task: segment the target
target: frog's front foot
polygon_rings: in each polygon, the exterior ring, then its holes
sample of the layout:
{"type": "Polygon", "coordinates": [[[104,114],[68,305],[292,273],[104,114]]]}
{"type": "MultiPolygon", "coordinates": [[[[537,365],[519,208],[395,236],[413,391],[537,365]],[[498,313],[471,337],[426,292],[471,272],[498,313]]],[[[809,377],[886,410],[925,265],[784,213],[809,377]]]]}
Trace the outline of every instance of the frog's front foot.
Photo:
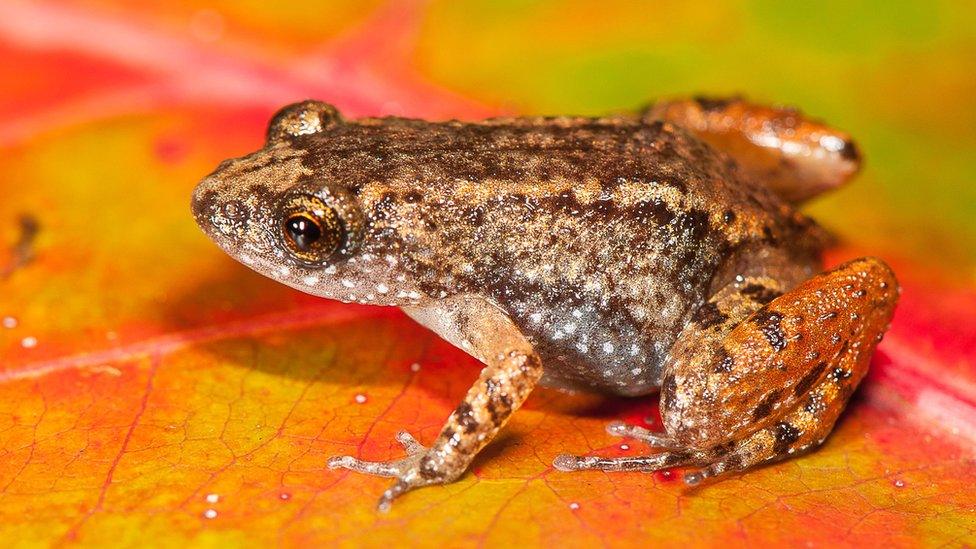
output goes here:
{"type": "Polygon", "coordinates": [[[413,436],[403,430],[396,434],[396,439],[403,447],[407,455],[403,458],[385,461],[367,461],[348,455],[331,457],[327,462],[330,469],[344,468],[362,473],[379,476],[396,478],[397,480],[390,488],[383,493],[378,503],[378,510],[388,511],[393,500],[409,491],[423,486],[448,482],[453,479],[446,475],[438,474],[437,468],[424,463],[424,458],[428,453],[428,448],[419,443],[413,436]]]}
{"type": "Polygon", "coordinates": [[[401,431],[396,434],[396,439],[405,449],[407,456],[396,460],[380,461],[368,461],[359,459],[349,455],[335,456],[328,460],[328,466],[332,469],[345,468],[362,473],[386,477],[399,477],[405,474],[410,468],[415,467],[427,449],[407,432],[401,431]]]}

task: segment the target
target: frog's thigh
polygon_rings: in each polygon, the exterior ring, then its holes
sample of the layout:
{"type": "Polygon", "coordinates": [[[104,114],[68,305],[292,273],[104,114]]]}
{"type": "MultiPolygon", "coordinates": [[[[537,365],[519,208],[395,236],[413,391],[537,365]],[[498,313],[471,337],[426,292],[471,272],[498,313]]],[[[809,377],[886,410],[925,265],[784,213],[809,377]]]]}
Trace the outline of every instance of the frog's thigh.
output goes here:
{"type": "Polygon", "coordinates": [[[826,437],[851,394],[866,373],[872,353],[887,328],[898,297],[897,281],[885,263],[873,258],[860,258],[810,279],[772,301],[737,324],[718,346],[707,345],[696,350],[692,345],[677,345],[662,386],[661,411],[669,437],[678,444],[704,453],[710,465],[687,478],[691,483],[726,471],[743,469],[817,445],[826,437]]]}
{"type": "Polygon", "coordinates": [[[842,185],[860,169],[860,156],[849,135],[808,117],[793,109],[753,104],[738,98],[720,99],[697,98],[656,103],[643,116],[649,120],[665,120],[682,127],[732,157],[751,178],[766,185],[777,194],[790,202],[801,202],[825,191],[842,185]]]}

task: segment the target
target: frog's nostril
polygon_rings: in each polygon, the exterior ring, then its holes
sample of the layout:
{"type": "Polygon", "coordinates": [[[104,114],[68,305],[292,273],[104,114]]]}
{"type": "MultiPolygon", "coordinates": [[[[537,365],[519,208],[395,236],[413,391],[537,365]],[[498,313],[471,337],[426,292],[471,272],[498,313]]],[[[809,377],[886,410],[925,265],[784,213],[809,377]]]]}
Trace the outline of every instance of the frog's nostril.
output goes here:
{"type": "Polygon", "coordinates": [[[238,200],[230,200],[223,205],[222,212],[230,221],[242,221],[246,219],[248,214],[247,210],[244,204],[238,200]]]}

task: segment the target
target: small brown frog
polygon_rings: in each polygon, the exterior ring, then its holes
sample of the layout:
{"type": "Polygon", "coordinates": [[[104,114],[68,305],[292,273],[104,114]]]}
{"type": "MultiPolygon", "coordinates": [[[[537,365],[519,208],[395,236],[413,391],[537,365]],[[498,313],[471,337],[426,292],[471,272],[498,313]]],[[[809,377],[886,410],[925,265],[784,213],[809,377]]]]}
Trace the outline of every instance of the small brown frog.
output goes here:
{"type": "Polygon", "coordinates": [[[683,477],[689,483],[759,465],[820,445],[865,373],[873,351],[887,328],[900,291],[892,272],[880,259],[860,258],[821,274],[820,254],[828,239],[819,227],[795,208],[803,200],[844,183],[859,169],[859,154],[848,136],[787,109],[763,107],[740,100],[693,99],[658,103],[637,116],[496,118],[477,122],[435,122],[398,118],[345,119],[330,105],[310,100],[284,108],[272,119],[263,150],[223,163],[195,189],[192,208],[198,224],[227,253],[262,274],[309,293],[342,301],[395,306],[487,365],[429,448],[402,432],[398,437],[408,455],[390,462],[369,462],[350,456],[334,457],[328,465],[397,479],[379,500],[382,510],[409,489],[456,480],[538,384],[630,396],[660,392],[663,433],[613,422],[610,433],[641,439],[661,451],[638,457],[557,456],[553,466],[566,472],[587,469],[648,471],[679,466],[693,468],[683,477]]]}

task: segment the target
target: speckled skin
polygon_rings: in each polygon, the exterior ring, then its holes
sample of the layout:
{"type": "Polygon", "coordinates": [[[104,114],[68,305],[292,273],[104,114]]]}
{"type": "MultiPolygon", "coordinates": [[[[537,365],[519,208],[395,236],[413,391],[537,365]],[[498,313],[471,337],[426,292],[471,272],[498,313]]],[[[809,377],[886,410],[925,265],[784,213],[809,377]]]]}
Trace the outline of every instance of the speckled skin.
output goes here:
{"type": "MultiPolygon", "coordinates": [[[[663,385],[662,409],[668,434],[641,437],[677,451],[639,467],[595,458],[558,457],[557,468],[649,468],[686,463],[715,466],[733,450],[713,451],[724,435],[736,443],[755,436],[795,403],[786,396],[732,386],[719,388],[704,373],[730,356],[752,356],[744,321],[818,271],[824,233],[790,204],[843,182],[857,170],[857,153],[848,137],[789,111],[754,106],[744,102],[699,100],[658,104],[639,117],[585,118],[504,118],[475,122],[432,122],[394,118],[344,120],[332,106],[310,101],[285,108],[272,120],[265,149],[223,164],[194,191],[193,210],[199,224],[226,252],[260,272],[303,291],[343,301],[396,306],[486,363],[487,368],[429,451],[404,434],[401,438],[411,455],[392,464],[371,464],[345,456],[331,464],[399,478],[380,505],[414,487],[455,479],[538,382],[563,388],[631,395],[649,394],[663,385]],[[338,245],[317,256],[296,254],[282,221],[297,212],[325,209],[339,224],[338,245]],[[741,395],[741,401],[715,405],[716,394],[741,395]],[[740,410],[748,405],[754,419],[742,422],[740,410]],[[732,350],[727,343],[735,337],[746,338],[732,350]]],[[[795,448],[760,449],[755,441],[742,446],[738,462],[698,473],[700,478],[766,461],[795,448]]],[[[868,264],[859,270],[888,283],[881,312],[866,325],[880,337],[892,307],[895,283],[887,268],[868,264]]],[[[795,358],[796,371],[780,377],[799,383],[809,370],[795,358]]],[[[767,334],[783,337],[779,321],[771,324],[766,310],[767,334]]],[[[826,367],[797,394],[805,397],[826,367]]],[[[615,434],[642,434],[616,425],[615,434]]],[[[760,352],[756,363],[773,360],[760,352]]]]}

